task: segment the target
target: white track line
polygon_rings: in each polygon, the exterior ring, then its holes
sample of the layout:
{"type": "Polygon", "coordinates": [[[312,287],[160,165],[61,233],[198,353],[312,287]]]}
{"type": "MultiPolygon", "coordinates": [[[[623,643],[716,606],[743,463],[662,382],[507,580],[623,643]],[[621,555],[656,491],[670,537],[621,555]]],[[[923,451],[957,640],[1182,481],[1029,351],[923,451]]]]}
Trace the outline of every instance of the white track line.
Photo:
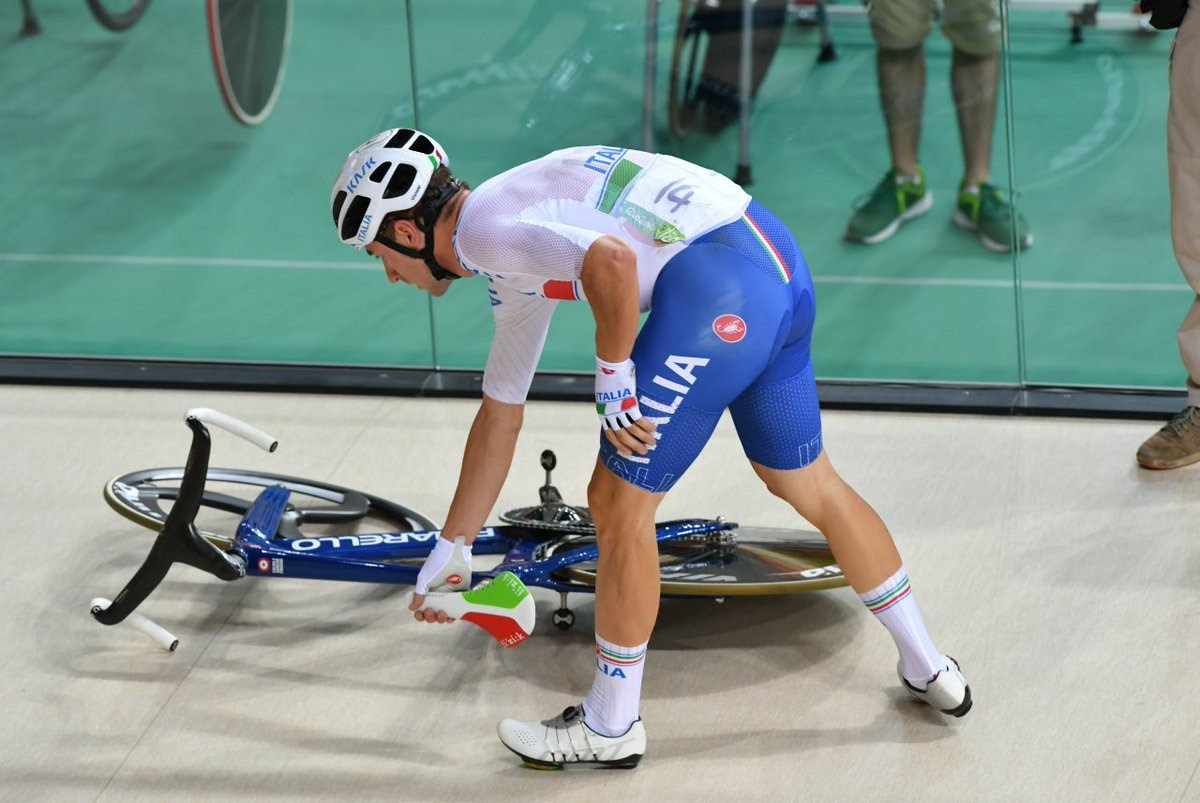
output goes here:
{"type": "MultiPolygon", "coordinates": [[[[985,279],[896,278],[882,277],[832,276],[816,275],[813,280],[817,283],[931,287],[953,287],[1013,289],[1013,282],[1007,280],[985,279]]],[[[1110,292],[1180,292],[1195,293],[1181,278],[1180,283],[1114,283],[1092,282],[1069,282],[1026,280],[1020,282],[1021,289],[1046,290],[1080,290],[1110,292]]]]}
{"type": "Polygon", "coordinates": [[[129,265],[275,268],[363,270],[379,271],[379,265],[373,260],[364,259],[356,262],[342,261],[316,261],[232,258],[152,257],[92,255],[88,254],[36,254],[0,253],[0,262],[53,263],[129,265]]]}
{"type": "MultiPolygon", "coordinates": [[[[303,269],[326,269],[376,271],[380,269],[374,260],[348,261],[315,261],[232,258],[114,256],[83,254],[36,254],[0,253],[0,262],[170,266],[228,267],[303,269]]],[[[1013,281],[998,279],[972,279],[815,275],[814,282],[825,284],[1012,289],[1013,281]]],[[[1194,292],[1182,279],[1177,283],[1074,282],[1025,280],[1020,283],[1021,289],[1040,290],[1077,290],[1107,292],[1194,292]]]]}

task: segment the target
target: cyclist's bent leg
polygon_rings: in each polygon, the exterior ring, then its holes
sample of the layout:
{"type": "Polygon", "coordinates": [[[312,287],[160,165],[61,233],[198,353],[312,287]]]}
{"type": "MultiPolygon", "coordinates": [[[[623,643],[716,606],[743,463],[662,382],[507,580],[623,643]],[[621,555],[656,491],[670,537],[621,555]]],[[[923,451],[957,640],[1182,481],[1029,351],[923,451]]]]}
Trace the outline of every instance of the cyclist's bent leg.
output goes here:
{"type": "Polygon", "coordinates": [[[638,398],[643,414],[656,424],[657,446],[645,456],[620,454],[603,437],[596,472],[589,489],[589,502],[596,524],[600,556],[597,574],[596,613],[597,670],[593,687],[583,705],[586,723],[602,734],[616,736],[628,730],[637,719],[643,659],[658,610],[659,566],[654,534],[654,514],[663,496],[690,466],[710,436],[724,409],[769,361],[784,328],[790,321],[790,302],[786,287],[778,277],[765,273],[734,248],[710,242],[692,245],[674,258],[659,277],[652,302],[652,310],[637,339],[632,356],[638,372],[638,398]]]}
{"type": "Polygon", "coordinates": [[[648,641],[658,611],[660,579],[654,517],[664,493],[654,493],[617,478],[598,458],[588,490],[588,503],[594,520],[599,551],[596,584],[595,674],[592,688],[581,705],[569,707],[557,717],[538,722],[504,719],[497,728],[502,743],[531,766],[546,768],[562,767],[565,763],[592,763],[625,768],[636,767],[645,751],[646,733],[638,713],[643,669],[648,641]]]}
{"type": "MultiPolygon", "coordinates": [[[[767,369],[729,406],[746,454],[763,483],[824,534],[850,585],[893,637],[900,656],[898,672],[909,693],[946,713],[961,717],[971,706],[970,690],[956,663],[936,649],[928,634],[894,541],[880,517],[836,472],[822,447],[819,409],[807,333],[785,346],[767,369]]],[[[812,308],[798,304],[799,318],[812,308]]]]}
{"type": "Polygon", "coordinates": [[[960,717],[971,708],[970,690],[956,663],[937,649],[930,638],[906,572],[889,531],[877,513],[836,472],[823,450],[806,465],[796,468],[770,467],[752,459],[753,468],[772,493],[789,502],[801,515],[824,534],[849,583],[892,636],[899,654],[898,675],[911,694],[945,713],[960,717]]]}
{"type": "Polygon", "coordinates": [[[580,708],[568,708],[560,717],[542,722],[502,721],[500,740],[529,763],[556,767],[568,762],[595,762],[621,766],[635,766],[645,747],[645,732],[638,714],[642,665],[658,606],[659,570],[652,520],[659,501],[690,466],[710,436],[723,411],[767,366],[791,327],[791,296],[786,284],[789,274],[773,244],[759,245],[759,252],[769,247],[772,258],[752,252],[745,246],[768,238],[753,219],[762,208],[752,203],[746,217],[709,235],[681,251],[664,267],[655,285],[651,313],[640,331],[631,356],[637,368],[637,394],[642,413],[656,425],[657,446],[645,456],[622,456],[601,436],[597,470],[588,491],[601,555],[597,572],[596,633],[597,667],[593,689],[580,708]]]}
{"type": "Polygon", "coordinates": [[[824,533],[850,585],[860,593],[873,588],[895,573],[902,562],[888,531],[874,511],[840,478],[823,452],[819,404],[807,338],[788,344],[764,372],[729,407],[745,453],[756,472],[772,493],[788,502],[806,519],[824,533]]]}
{"type": "Polygon", "coordinates": [[[655,529],[655,512],[665,494],[651,492],[620,480],[598,460],[588,490],[588,502],[596,528],[598,556],[595,608],[595,638],[596,666],[593,685],[582,706],[587,726],[603,736],[620,737],[638,720],[642,677],[647,645],[658,613],[660,576],[655,529]]]}
{"type": "Polygon", "coordinates": [[[609,641],[622,644],[639,644],[648,641],[657,613],[659,598],[659,579],[657,546],[655,538],[655,513],[665,494],[655,494],[620,480],[598,460],[588,490],[588,503],[595,523],[599,550],[598,575],[607,579],[596,588],[596,631],[609,641]]]}

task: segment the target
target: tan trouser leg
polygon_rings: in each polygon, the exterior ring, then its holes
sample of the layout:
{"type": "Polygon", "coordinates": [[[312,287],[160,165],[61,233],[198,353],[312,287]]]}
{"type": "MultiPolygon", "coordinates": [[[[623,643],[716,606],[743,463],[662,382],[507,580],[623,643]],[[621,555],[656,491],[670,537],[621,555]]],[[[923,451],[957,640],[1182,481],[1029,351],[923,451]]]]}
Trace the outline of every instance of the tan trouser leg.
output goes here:
{"type": "Polygon", "coordinates": [[[1188,373],[1188,405],[1200,405],[1200,10],[1194,6],[1186,16],[1174,44],[1170,75],[1170,101],[1168,119],[1168,169],[1170,184],[1172,240],[1175,254],[1183,274],[1197,295],[1177,335],[1183,363],[1188,373]]]}

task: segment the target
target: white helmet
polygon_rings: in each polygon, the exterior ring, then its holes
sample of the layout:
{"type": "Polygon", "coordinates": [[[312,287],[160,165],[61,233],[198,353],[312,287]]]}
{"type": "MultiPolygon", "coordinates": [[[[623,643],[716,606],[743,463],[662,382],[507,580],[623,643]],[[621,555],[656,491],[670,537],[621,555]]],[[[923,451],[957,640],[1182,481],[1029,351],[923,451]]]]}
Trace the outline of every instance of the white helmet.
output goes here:
{"type": "Polygon", "coordinates": [[[343,242],[360,249],[375,240],[381,223],[387,214],[414,208],[424,196],[434,172],[441,165],[449,165],[449,160],[443,149],[432,137],[410,128],[394,128],[376,135],[349,154],[333,187],[331,199],[333,218],[343,242]]]}

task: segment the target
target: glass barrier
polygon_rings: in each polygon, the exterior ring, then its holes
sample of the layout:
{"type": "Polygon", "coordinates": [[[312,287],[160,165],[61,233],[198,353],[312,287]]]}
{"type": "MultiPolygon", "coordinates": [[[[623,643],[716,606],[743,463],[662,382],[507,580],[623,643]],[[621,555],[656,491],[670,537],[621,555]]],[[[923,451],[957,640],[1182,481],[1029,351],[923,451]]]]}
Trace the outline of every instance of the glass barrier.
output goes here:
{"type": "MultiPolygon", "coordinates": [[[[818,311],[813,360],[819,377],[865,380],[1014,383],[1018,378],[1012,262],[982,249],[974,236],[951,223],[964,163],[950,85],[951,49],[947,38],[935,29],[922,40],[919,31],[906,33],[905,48],[898,51],[894,37],[882,51],[862,3],[853,1],[787,6],[778,49],[754,54],[770,61],[754,101],[749,140],[752,192],[790,224],[817,283],[818,311]],[[911,174],[925,173],[924,193],[911,188],[898,200],[888,128],[910,132],[905,157],[911,174]],[[886,94],[880,84],[881,56],[888,59],[886,94]]],[[[681,154],[727,171],[737,134],[729,127],[715,137],[689,134],[672,142],[681,154]]],[[[1008,152],[1000,140],[994,157],[1003,164],[1008,152]]]]}
{"type": "MultiPolygon", "coordinates": [[[[560,147],[600,143],[664,151],[751,182],[747,189],[791,227],[815,276],[818,295],[817,372],[823,378],[1010,383],[1019,381],[1012,259],[983,250],[973,235],[950,224],[963,161],[947,79],[951,48],[940,34],[928,37],[929,85],[920,153],[937,206],[876,246],[846,241],[849,222],[892,164],[876,80],[875,43],[861,4],[831,7],[825,37],[816,21],[815,8],[761,0],[751,14],[753,107],[745,134],[739,124],[737,95],[742,13],[741,4],[635,0],[564,4],[546,0],[527,0],[491,10],[474,9],[470,25],[458,25],[454,48],[418,41],[415,57],[419,124],[434,132],[454,155],[456,172],[477,181],[560,147]],[[647,38],[654,43],[654,81],[645,82],[647,38]],[[819,62],[823,39],[832,40],[837,60],[819,62]],[[643,105],[652,108],[652,127],[643,128],[643,105]]],[[[481,367],[492,331],[485,287],[465,283],[434,304],[437,363],[445,367],[481,367]]],[[[589,371],[593,347],[588,310],[561,303],[540,369],[589,371]]],[[[413,0],[415,31],[445,30],[462,12],[432,0],[413,0]]],[[[998,153],[1006,175],[1007,150],[998,153]]]]}
{"type": "MultiPolygon", "coordinates": [[[[510,167],[570,144],[610,144],[669,152],[740,179],[793,230],[815,279],[819,301],[814,362],[822,379],[1179,388],[1183,379],[1173,336],[1191,295],[1172,256],[1165,168],[1166,60],[1173,34],[1146,32],[1133,12],[1069,0],[939,0],[923,18],[919,0],[877,0],[870,15],[858,0],[758,0],[748,12],[738,0],[515,0],[509,3],[380,2],[294,3],[282,90],[261,121],[253,120],[256,86],[230,86],[246,127],[232,119],[218,89],[202,5],[156,2],[126,31],[104,29],[81,0],[30,0],[42,32],[0,38],[3,128],[0,251],[0,353],[480,369],[493,331],[486,282],[464,280],[438,301],[386,282],[378,263],[337,243],[329,224],[330,183],[345,152],[383,128],[417,124],[443,142],[458,175],[476,185],[510,167]],[[898,185],[887,171],[908,151],[925,178],[898,185]],[[959,194],[967,174],[992,186],[976,200],[959,194]],[[739,116],[739,85],[754,96],[745,126],[739,116]],[[743,66],[740,46],[748,16],[752,59],[743,66]],[[1028,248],[1010,248],[1028,230],[1028,248]]],[[[561,304],[540,367],[544,371],[591,371],[591,311],[584,305],[561,304]]],[[[22,29],[24,3],[8,3],[0,20],[13,35],[22,29]]],[[[252,28],[229,19],[231,43],[252,28]]]]}
{"type": "MultiPolygon", "coordinates": [[[[340,245],[331,234],[330,187],[344,154],[375,131],[382,108],[412,99],[404,5],[373,2],[294,3],[284,80],[275,105],[259,126],[245,127],[228,114],[215,78],[203,3],[154,2],[129,29],[115,33],[96,23],[83,0],[32,0],[41,33],[17,37],[22,24],[20,3],[5,2],[0,50],[4,147],[0,149],[4,227],[0,229],[0,353],[301,363],[432,364],[429,310],[425,300],[391,291],[375,262],[340,245]]],[[[285,5],[277,0],[258,5],[256,21],[282,35],[285,5]]],[[[230,47],[255,26],[226,19],[230,47]]],[[[227,68],[262,69],[248,54],[248,62],[227,68]]]]}
{"type": "MultiPolygon", "coordinates": [[[[456,175],[475,185],[513,166],[569,145],[620,143],[636,147],[641,137],[647,6],[644,0],[563,3],[558,0],[527,0],[497,4],[472,3],[465,7],[433,0],[412,0],[414,30],[418,32],[414,56],[418,122],[449,150],[456,175]]],[[[482,368],[490,345],[492,319],[485,281],[462,281],[435,303],[434,332],[437,365],[444,368],[482,368]]],[[[594,349],[590,311],[584,304],[559,304],[539,369],[543,371],[593,371],[594,349]]],[[[393,115],[388,125],[411,124],[412,119],[393,115]]]]}
{"type": "Polygon", "coordinates": [[[1024,381],[1031,384],[1182,388],[1184,377],[1174,337],[1192,295],[1182,278],[1172,252],[1166,167],[1167,57],[1174,33],[1149,30],[1129,5],[1062,11],[1062,5],[1032,0],[1013,0],[1009,24],[1009,64],[1013,110],[1011,115],[1017,203],[1034,233],[1034,245],[1017,256],[1025,356],[1024,381]]]}

